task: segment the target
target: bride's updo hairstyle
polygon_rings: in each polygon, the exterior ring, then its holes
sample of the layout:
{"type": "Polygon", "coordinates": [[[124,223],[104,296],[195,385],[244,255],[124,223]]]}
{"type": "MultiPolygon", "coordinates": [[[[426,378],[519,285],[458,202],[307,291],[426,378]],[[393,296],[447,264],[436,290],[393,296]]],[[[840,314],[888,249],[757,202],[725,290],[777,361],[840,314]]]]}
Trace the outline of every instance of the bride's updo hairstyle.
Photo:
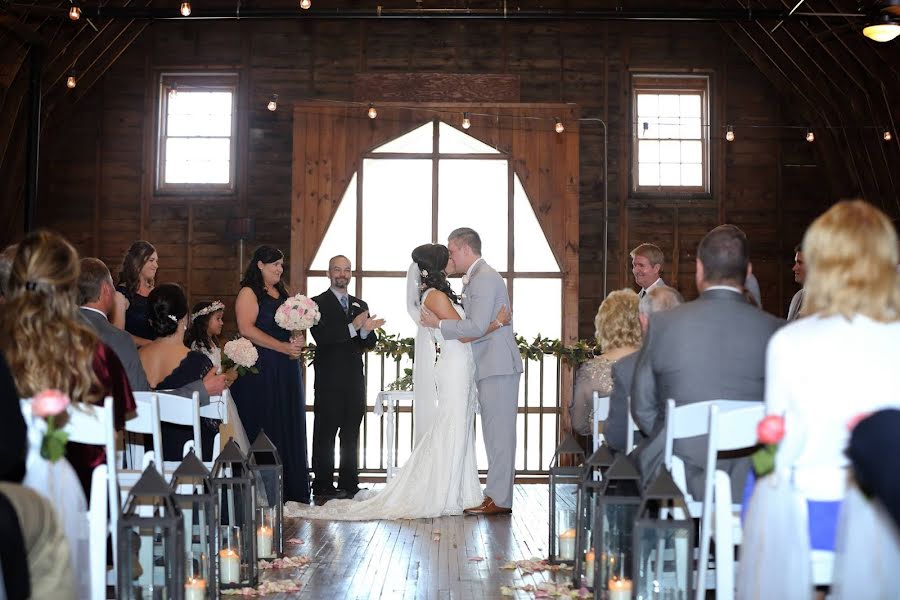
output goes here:
{"type": "Polygon", "coordinates": [[[420,296],[428,289],[434,288],[445,293],[453,303],[459,304],[459,299],[451,287],[444,271],[449,260],[449,252],[446,246],[439,244],[424,244],[414,249],[412,253],[412,260],[416,263],[420,270],[422,286],[420,296]]]}
{"type": "Polygon", "coordinates": [[[187,300],[180,285],[172,283],[167,283],[154,288],[148,296],[150,308],[149,321],[158,337],[165,337],[171,335],[177,331],[179,321],[185,317],[188,309],[187,300]]]}

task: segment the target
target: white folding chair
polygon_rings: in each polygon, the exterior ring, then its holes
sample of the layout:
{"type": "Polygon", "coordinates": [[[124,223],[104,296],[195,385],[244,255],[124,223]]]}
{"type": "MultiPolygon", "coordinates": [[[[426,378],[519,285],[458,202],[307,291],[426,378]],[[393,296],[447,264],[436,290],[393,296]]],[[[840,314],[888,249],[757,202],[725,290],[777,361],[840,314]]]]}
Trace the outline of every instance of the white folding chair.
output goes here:
{"type": "Polygon", "coordinates": [[[162,473],[162,438],[158,399],[154,392],[132,392],[136,403],[136,415],[125,422],[125,428],[127,432],[147,435],[151,436],[153,452],[143,452],[143,446],[137,446],[142,456],[142,461],[135,461],[134,465],[141,464],[141,469],[138,473],[142,472],[150,460],[154,460],[158,470],[162,473]]]}
{"type": "MultiPolygon", "coordinates": [[[[227,425],[230,423],[230,419],[228,407],[230,396],[228,389],[225,389],[220,396],[210,396],[209,404],[199,407],[200,417],[219,420],[222,424],[227,425]]],[[[221,450],[222,443],[220,434],[216,433],[214,439],[212,453],[212,463],[214,463],[221,450]]]]}
{"type": "MultiPolygon", "coordinates": [[[[202,449],[200,419],[199,392],[194,392],[191,398],[176,395],[162,392],[153,392],[158,397],[160,422],[193,427],[193,439],[186,442],[182,456],[191,448],[202,449]]],[[[164,461],[164,470],[170,472],[177,468],[181,461],[164,461]]]]}
{"type": "Polygon", "coordinates": [[[593,405],[591,416],[592,430],[593,450],[596,451],[605,439],[602,433],[600,433],[601,424],[608,419],[610,410],[610,396],[600,396],[598,392],[594,390],[592,399],[593,405]]]}

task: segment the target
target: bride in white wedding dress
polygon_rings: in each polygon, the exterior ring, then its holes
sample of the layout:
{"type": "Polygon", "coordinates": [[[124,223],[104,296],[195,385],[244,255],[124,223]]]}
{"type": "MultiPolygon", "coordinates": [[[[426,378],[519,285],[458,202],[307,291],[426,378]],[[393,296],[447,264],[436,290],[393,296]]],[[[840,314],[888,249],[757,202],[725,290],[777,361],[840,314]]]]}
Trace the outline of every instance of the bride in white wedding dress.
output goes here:
{"type": "MultiPolygon", "coordinates": [[[[361,491],[353,500],[332,500],[321,506],[309,506],[294,502],[285,504],[284,516],[334,520],[414,519],[462,514],[464,508],[480,505],[483,498],[476,465],[474,420],[477,398],[474,380],[474,362],[470,345],[461,341],[443,339],[439,330],[418,327],[414,384],[416,409],[421,398],[428,407],[430,425],[424,433],[416,435],[417,442],[408,460],[397,475],[380,491],[361,491]],[[432,345],[427,350],[418,346],[423,343],[432,345]]],[[[444,319],[464,319],[464,312],[447,281],[446,272],[452,269],[447,248],[439,244],[426,244],[415,249],[412,254],[414,262],[408,273],[408,293],[411,316],[418,322],[418,308],[423,304],[444,319]]],[[[499,322],[508,323],[510,317],[505,307],[498,315],[499,322]]]]}

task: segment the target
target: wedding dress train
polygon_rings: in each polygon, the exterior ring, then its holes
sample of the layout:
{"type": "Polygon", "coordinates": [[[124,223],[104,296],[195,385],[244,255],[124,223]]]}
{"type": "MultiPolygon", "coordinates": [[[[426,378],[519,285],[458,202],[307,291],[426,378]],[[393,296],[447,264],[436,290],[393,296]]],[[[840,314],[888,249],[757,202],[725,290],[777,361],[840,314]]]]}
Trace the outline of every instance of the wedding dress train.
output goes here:
{"type": "MultiPolygon", "coordinates": [[[[481,504],[483,497],[478,477],[475,451],[474,420],[477,398],[474,380],[474,362],[470,346],[455,340],[444,340],[439,330],[431,329],[431,338],[439,348],[431,378],[417,377],[416,387],[434,386],[434,394],[429,388],[424,396],[436,400],[434,418],[428,430],[419,437],[411,455],[398,474],[381,491],[362,491],[353,500],[332,500],[321,506],[310,506],[290,501],[285,506],[284,516],[334,520],[414,519],[462,514],[463,509],[481,504]]],[[[458,313],[464,318],[463,308],[455,306],[458,313]]],[[[429,354],[416,353],[420,361],[429,354]]]]}

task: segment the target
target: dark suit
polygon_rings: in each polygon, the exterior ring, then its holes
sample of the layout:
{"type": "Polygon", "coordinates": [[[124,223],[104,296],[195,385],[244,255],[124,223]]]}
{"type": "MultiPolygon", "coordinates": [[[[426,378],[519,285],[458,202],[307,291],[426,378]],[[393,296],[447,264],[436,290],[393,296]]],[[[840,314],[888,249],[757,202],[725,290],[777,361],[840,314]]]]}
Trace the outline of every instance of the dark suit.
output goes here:
{"type": "Polygon", "coordinates": [[[604,426],[603,433],[609,447],[614,450],[630,452],[631,448],[626,448],[629,423],[628,416],[629,403],[628,399],[630,394],[635,367],[639,351],[636,351],[620,359],[612,365],[612,390],[610,396],[610,407],[608,416],[604,426]]]}
{"type": "Polygon", "coordinates": [[[314,364],[315,372],[314,388],[315,392],[314,412],[313,453],[312,464],[315,475],[314,492],[332,488],[334,468],[334,442],[336,433],[340,430],[340,463],[338,487],[345,490],[355,490],[358,486],[358,474],[359,432],[366,405],[362,353],[375,347],[377,337],[373,331],[363,338],[358,334],[352,337],[348,326],[357,315],[368,310],[367,304],[358,298],[348,295],[349,309],[346,314],[335,294],[330,289],[312,299],[318,304],[321,316],[320,322],[310,329],[316,344],[314,364]]]}
{"type": "MultiPolygon", "coordinates": [[[[633,417],[642,431],[650,436],[639,449],[637,463],[646,482],[661,462],[664,449],[665,401],[671,397],[679,405],[718,399],[763,401],[764,392],[766,347],[770,337],[784,322],[748,303],[741,294],[725,289],[707,290],[696,300],[670,310],[651,315],[649,328],[637,360],[631,394],[633,417]]],[[[675,441],[674,453],[684,460],[688,490],[697,499],[702,498],[706,447],[705,437],[675,441]]],[[[734,497],[740,499],[749,465],[749,458],[719,460],[719,468],[731,472],[734,497]]]]}

